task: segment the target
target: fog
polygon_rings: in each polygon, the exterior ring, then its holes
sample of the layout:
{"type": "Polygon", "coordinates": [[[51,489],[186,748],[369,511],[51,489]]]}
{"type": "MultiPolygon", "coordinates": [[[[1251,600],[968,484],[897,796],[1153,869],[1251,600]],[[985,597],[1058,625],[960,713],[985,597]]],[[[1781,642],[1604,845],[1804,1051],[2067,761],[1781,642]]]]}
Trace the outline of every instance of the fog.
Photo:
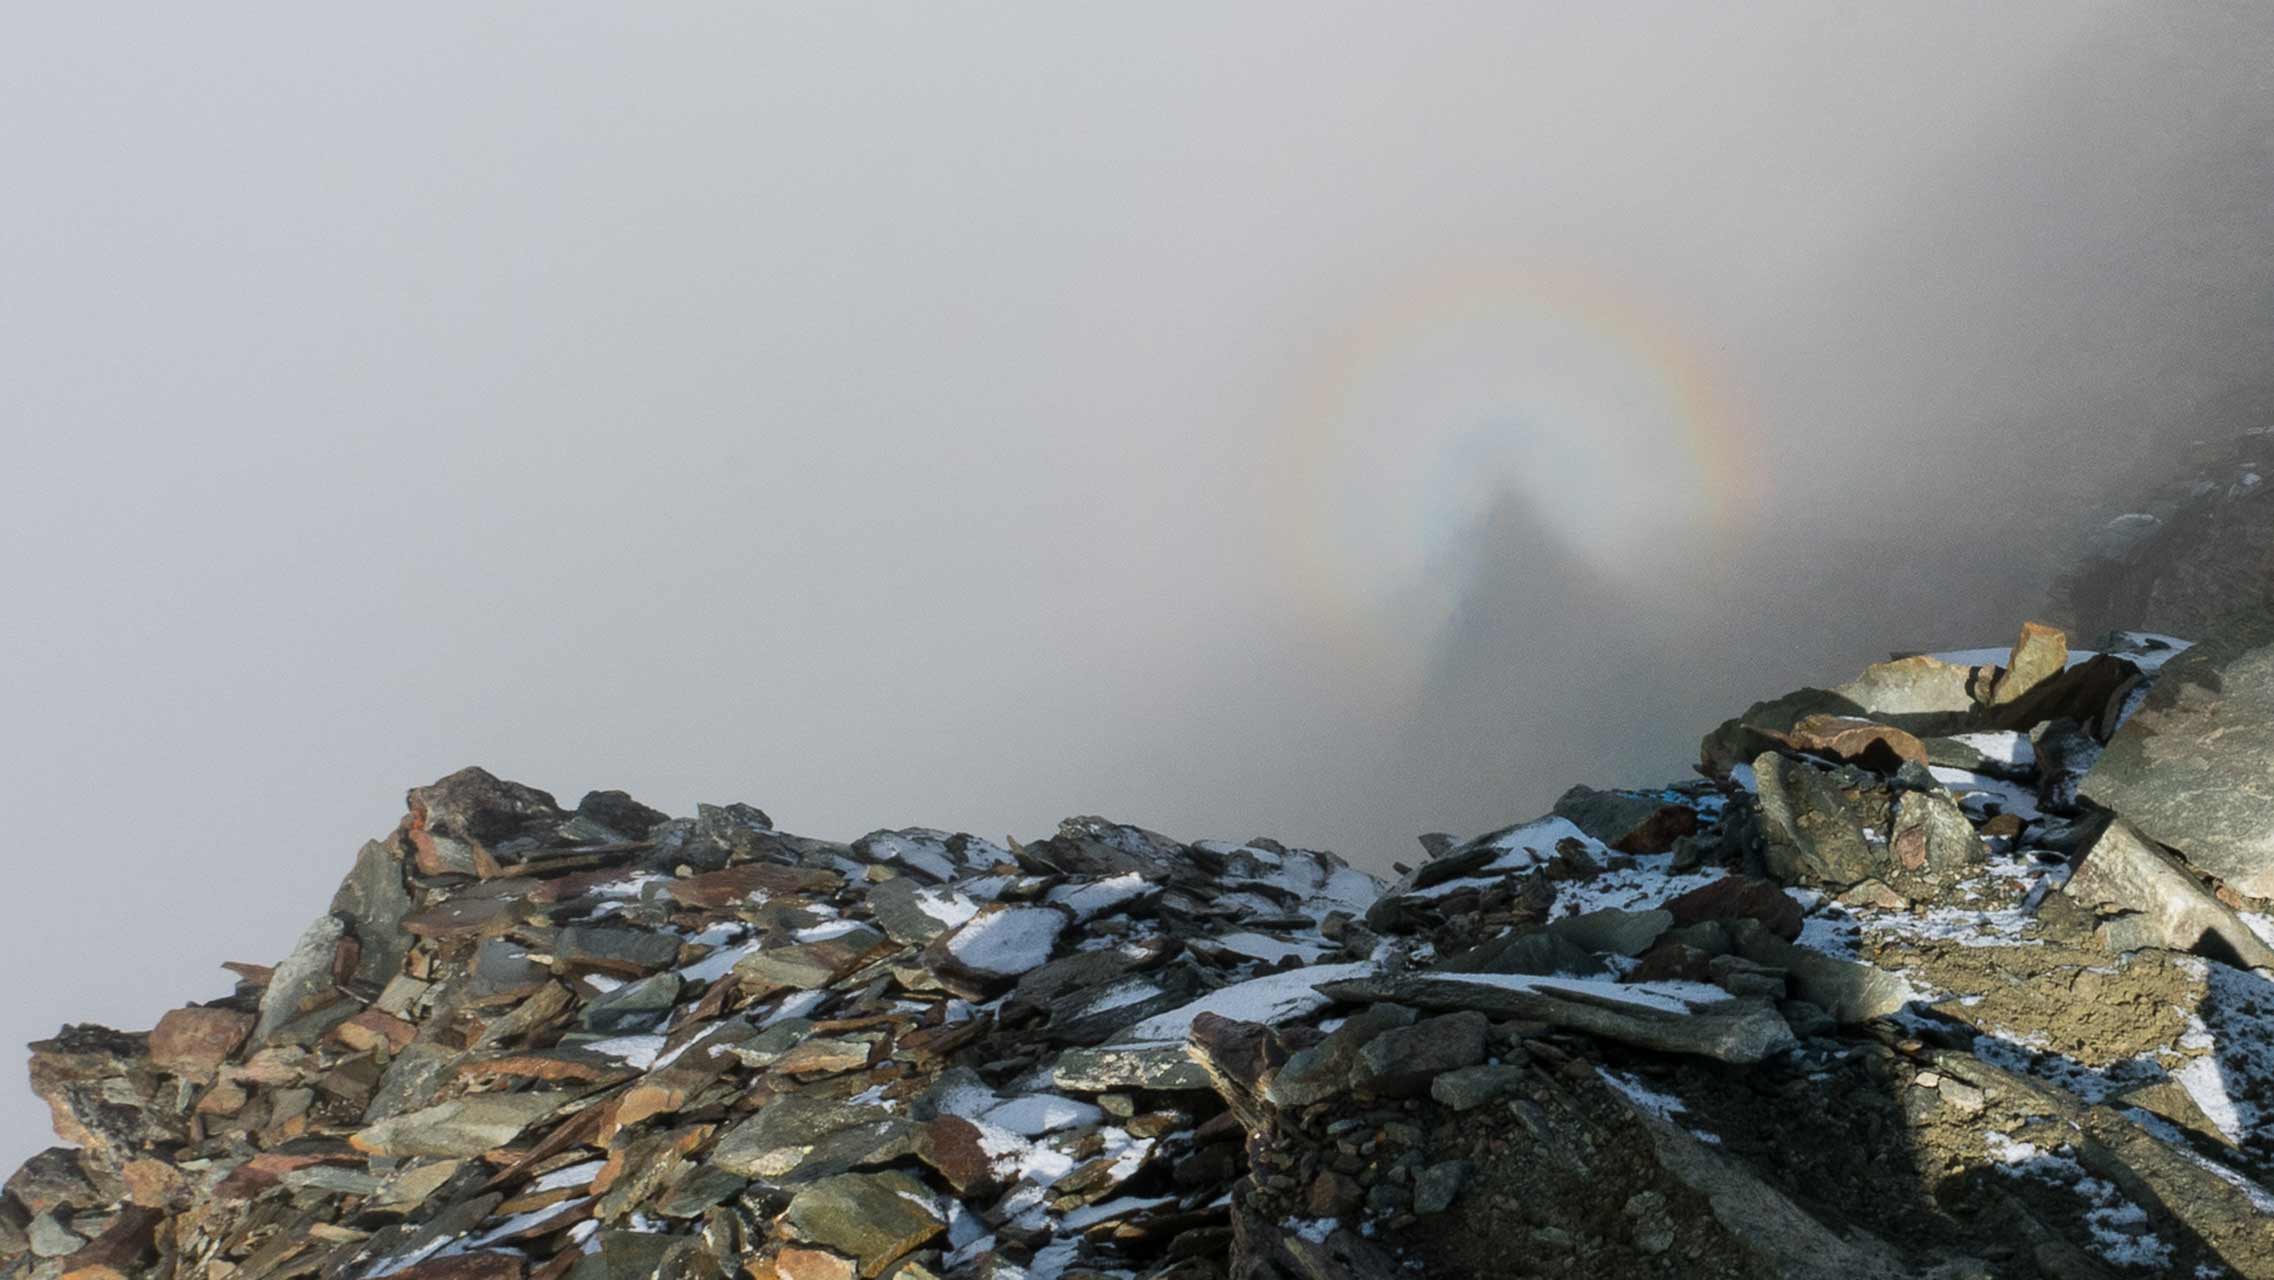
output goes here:
{"type": "MultiPolygon", "coordinates": [[[[168,1006],[227,993],[221,960],[276,960],[411,787],[471,762],[557,793],[618,786],[663,809],[747,799],[793,830],[838,838],[910,823],[1025,836],[1098,812],[1189,838],[1275,834],[1384,870],[1425,829],[1468,833],[1537,814],[1565,785],[1678,777],[1702,731],[1745,703],[1909,647],[2010,636],[2113,479],[2178,440],[2261,424],[2268,371],[2274,41],[2254,5],[1753,6],[1304,4],[429,7],[365,21],[323,7],[19,8],[0,42],[0,378],[4,407],[0,796],[10,819],[0,1039],[19,1044],[81,1019],[145,1028],[168,1006]]],[[[17,1088],[0,1103],[0,1158],[44,1145],[45,1112],[17,1088]]]]}

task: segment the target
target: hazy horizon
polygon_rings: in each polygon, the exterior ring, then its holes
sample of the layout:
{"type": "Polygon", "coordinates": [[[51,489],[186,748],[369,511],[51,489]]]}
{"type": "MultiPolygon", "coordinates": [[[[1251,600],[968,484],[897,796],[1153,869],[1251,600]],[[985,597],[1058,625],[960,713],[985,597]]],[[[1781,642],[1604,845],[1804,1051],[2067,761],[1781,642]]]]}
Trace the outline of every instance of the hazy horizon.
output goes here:
{"type": "MultiPolygon", "coordinates": [[[[1269,834],[1383,870],[1428,829],[1469,833],[1536,814],[1564,787],[1679,777],[1701,732],[1749,702],[1907,648],[2008,640],[2110,484],[2178,439],[2255,425],[2269,398],[2272,45],[2253,5],[1703,6],[1269,5],[558,8],[513,3],[364,24],[309,8],[19,12],[1,62],[14,199],[0,213],[13,465],[4,472],[6,801],[19,826],[0,1040],[19,1045],[75,1020],[145,1028],[166,1008],[227,993],[221,960],[274,961],[326,902],[360,842],[392,828],[405,789],[472,763],[559,795],[617,786],[662,809],[746,799],[788,829],[837,838],[912,824],[1027,836],[1096,812],[1191,839],[1269,834]]],[[[52,1142],[20,1075],[0,1103],[0,1155],[52,1142]]]]}

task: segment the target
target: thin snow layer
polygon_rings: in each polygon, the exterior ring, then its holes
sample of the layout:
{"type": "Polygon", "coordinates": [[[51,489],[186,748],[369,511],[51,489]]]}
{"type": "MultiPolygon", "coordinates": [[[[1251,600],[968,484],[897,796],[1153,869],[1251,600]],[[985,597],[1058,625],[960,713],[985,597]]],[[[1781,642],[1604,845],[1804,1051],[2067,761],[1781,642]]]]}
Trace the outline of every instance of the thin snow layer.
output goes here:
{"type": "Polygon", "coordinates": [[[1097,1106],[1052,1094],[1031,1094],[1015,1098],[989,1109],[981,1118],[984,1122],[1024,1137],[1034,1137],[1059,1130],[1098,1122],[1104,1115],[1097,1106]]]}
{"type": "Polygon", "coordinates": [[[1085,922],[1100,913],[1155,891],[1156,887],[1139,873],[1132,872],[1123,875],[1078,885],[1065,885],[1052,890],[1046,899],[1073,912],[1076,920],[1085,922]]]}
{"type": "Polygon", "coordinates": [[[583,1050],[619,1059],[631,1068],[644,1071],[654,1066],[665,1045],[666,1037],[658,1034],[620,1036],[586,1043],[580,1046],[583,1050]]]}
{"type": "Polygon", "coordinates": [[[2231,1142],[2239,1144],[2274,1144],[2274,982],[2223,964],[2207,963],[2208,996],[2185,1044],[2210,1050],[2173,1073],[2208,1120],[2231,1142]]]}
{"type": "Polygon", "coordinates": [[[1566,882],[1559,886],[1550,918],[1583,913],[1608,908],[1644,911],[1727,876],[1722,868],[1706,868],[1683,874],[1672,874],[1673,853],[1633,856],[1631,866],[1620,866],[1587,880],[1566,882]]]}
{"type": "Polygon", "coordinates": [[[831,993],[825,990],[814,990],[795,993],[787,997],[779,1007],[756,1024],[761,1030],[784,1020],[802,1017],[816,1009],[828,999],[831,993]]]}
{"type": "Polygon", "coordinates": [[[2069,1189],[2084,1205],[2081,1217],[2093,1238],[2095,1251],[2107,1260],[2123,1267],[2162,1268],[2169,1265],[2172,1249],[2146,1230],[2149,1219],[2144,1209],[2124,1196],[2112,1183],[2091,1176],[2064,1148],[2052,1153],[2002,1133],[1987,1134],[1987,1145],[2001,1172],[2016,1178],[2032,1178],[2069,1189]]]}
{"type": "Polygon", "coordinates": [[[1269,974],[1217,990],[1189,1004],[1138,1023],[1122,1039],[1127,1045],[1183,1042],[1198,1014],[1207,1013],[1243,1021],[1275,1023],[1308,1014],[1331,1002],[1315,988],[1321,984],[1370,976],[1375,970],[1370,963],[1349,963],[1311,966],[1269,974]]]}
{"type": "Polygon", "coordinates": [[[1132,979],[1111,985],[1083,1009],[1083,1016],[1090,1016],[1150,1000],[1162,994],[1162,988],[1152,982],[1141,979],[1132,979]]]}
{"type": "Polygon", "coordinates": [[[1328,949],[1325,943],[1308,939],[1287,940],[1253,932],[1225,934],[1210,941],[1217,945],[1240,954],[1275,963],[1293,955],[1307,962],[1317,959],[1328,949]]]}
{"type": "Polygon", "coordinates": [[[946,852],[947,832],[911,831],[900,833],[884,833],[869,837],[866,849],[871,855],[900,863],[940,881],[954,880],[962,870],[946,852]]]}
{"type": "Polygon", "coordinates": [[[1013,907],[974,918],[948,939],[947,949],[958,962],[974,970],[1002,977],[1015,977],[1033,970],[1049,960],[1058,937],[1069,921],[1065,912],[1051,907],[1013,907]]]}
{"type": "Polygon", "coordinates": [[[1339,1219],[1330,1218],[1289,1219],[1281,1225],[1289,1236],[1314,1244],[1324,1244],[1339,1226],[1339,1219]]]}
{"type": "Polygon", "coordinates": [[[1552,817],[1515,827],[1492,838],[1485,847],[1498,851],[1498,855],[1469,875],[1410,892],[1404,896],[1419,900],[1430,900],[1493,884],[1514,873],[1527,871],[1551,861],[1561,841],[1574,840],[1599,863],[1613,856],[1607,846],[1587,835],[1567,819],[1552,817]]]}
{"type": "Polygon", "coordinates": [[[978,913],[979,903],[950,888],[928,888],[916,891],[912,899],[915,906],[926,915],[949,928],[959,927],[969,921],[978,913]]]}
{"type": "Polygon", "coordinates": [[[2143,672],[2153,674],[2173,658],[2193,647],[2193,642],[2158,633],[2133,631],[2116,633],[2117,647],[2109,651],[2131,662],[2143,672]]]}
{"type": "Polygon", "coordinates": [[[677,972],[682,979],[688,982],[710,982],[720,980],[742,960],[765,949],[765,941],[761,938],[740,944],[720,947],[698,962],[681,968],[677,972]]]}
{"type": "Polygon", "coordinates": [[[2013,814],[2025,821],[2036,821],[2042,817],[2034,791],[2018,784],[1947,766],[1930,766],[1930,772],[1935,780],[1943,784],[1973,816],[1993,808],[1999,812],[2013,814]]]}
{"type": "Polygon", "coordinates": [[[1705,983],[1678,981],[1622,983],[1607,979],[1550,977],[1514,974],[1432,973],[1430,977],[1516,990],[1583,996],[1678,1014],[1688,1014],[1700,1007],[1725,1002],[1731,998],[1724,989],[1705,983]]]}
{"type": "Polygon", "coordinates": [[[1953,741],[1966,745],[1988,760],[2012,767],[2033,767],[2036,762],[2034,746],[2026,734],[2016,731],[1997,731],[1954,735],[1953,741]]]}
{"type": "Polygon", "coordinates": [[[1634,1076],[1599,1066],[1595,1069],[1604,1080],[1628,1098],[1639,1109],[1660,1119],[1671,1121],[1673,1117],[1686,1111],[1686,1106],[1678,1097],[1650,1089],[1634,1076]]]}

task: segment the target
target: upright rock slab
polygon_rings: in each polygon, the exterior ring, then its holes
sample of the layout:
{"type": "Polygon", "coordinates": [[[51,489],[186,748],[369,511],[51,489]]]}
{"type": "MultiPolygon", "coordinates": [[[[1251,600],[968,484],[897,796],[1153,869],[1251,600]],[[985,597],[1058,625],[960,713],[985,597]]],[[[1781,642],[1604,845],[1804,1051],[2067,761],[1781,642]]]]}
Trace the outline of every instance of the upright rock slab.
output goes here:
{"type": "Polygon", "coordinates": [[[2251,897],[2274,897],[2274,612],[2258,608],[2229,618],[2204,642],[2166,663],[2147,699],[2116,734],[2081,786],[2081,795],[2128,818],[2146,836],[2178,850],[2190,864],[2251,897]]]}
{"type": "Polygon", "coordinates": [[[2152,946],[2201,953],[2245,967],[2274,969],[2274,952],[2233,911],[2211,894],[2179,863],[2121,819],[2111,825],[2086,852],[2063,890],[2069,897],[2100,910],[2106,918],[2098,931],[2111,950],[2126,951],[2152,946]]]}

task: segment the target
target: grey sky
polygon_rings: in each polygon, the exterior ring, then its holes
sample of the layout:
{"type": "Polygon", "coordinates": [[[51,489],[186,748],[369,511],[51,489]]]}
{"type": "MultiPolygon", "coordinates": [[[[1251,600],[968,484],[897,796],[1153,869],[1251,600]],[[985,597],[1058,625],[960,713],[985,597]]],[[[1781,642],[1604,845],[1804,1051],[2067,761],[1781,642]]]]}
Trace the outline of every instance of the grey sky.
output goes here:
{"type": "MultiPolygon", "coordinates": [[[[227,991],[220,960],[277,958],[411,786],[471,762],[573,798],[612,785],[667,809],[745,798],[793,829],[837,837],[910,822],[1025,835],[1097,811],[1190,837],[1276,833],[1383,867],[1421,832],[1526,818],[1565,784],[1678,771],[1697,732],[1739,704],[1913,643],[1997,638],[2018,622],[2070,505],[2147,446],[2265,387],[2270,43],[2249,5],[1568,6],[1302,3],[1297,5],[441,6],[360,20],[321,6],[22,7],[0,39],[0,386],[5,388],[0,796],[12,821],[0,1041],[20,1043],[82,1018],[142,1028],[167,1006],[227,991]]],[[[0,1158],[40,1145],[45,1118],[17,1087],[0,1102],[0,1158]]]]}

